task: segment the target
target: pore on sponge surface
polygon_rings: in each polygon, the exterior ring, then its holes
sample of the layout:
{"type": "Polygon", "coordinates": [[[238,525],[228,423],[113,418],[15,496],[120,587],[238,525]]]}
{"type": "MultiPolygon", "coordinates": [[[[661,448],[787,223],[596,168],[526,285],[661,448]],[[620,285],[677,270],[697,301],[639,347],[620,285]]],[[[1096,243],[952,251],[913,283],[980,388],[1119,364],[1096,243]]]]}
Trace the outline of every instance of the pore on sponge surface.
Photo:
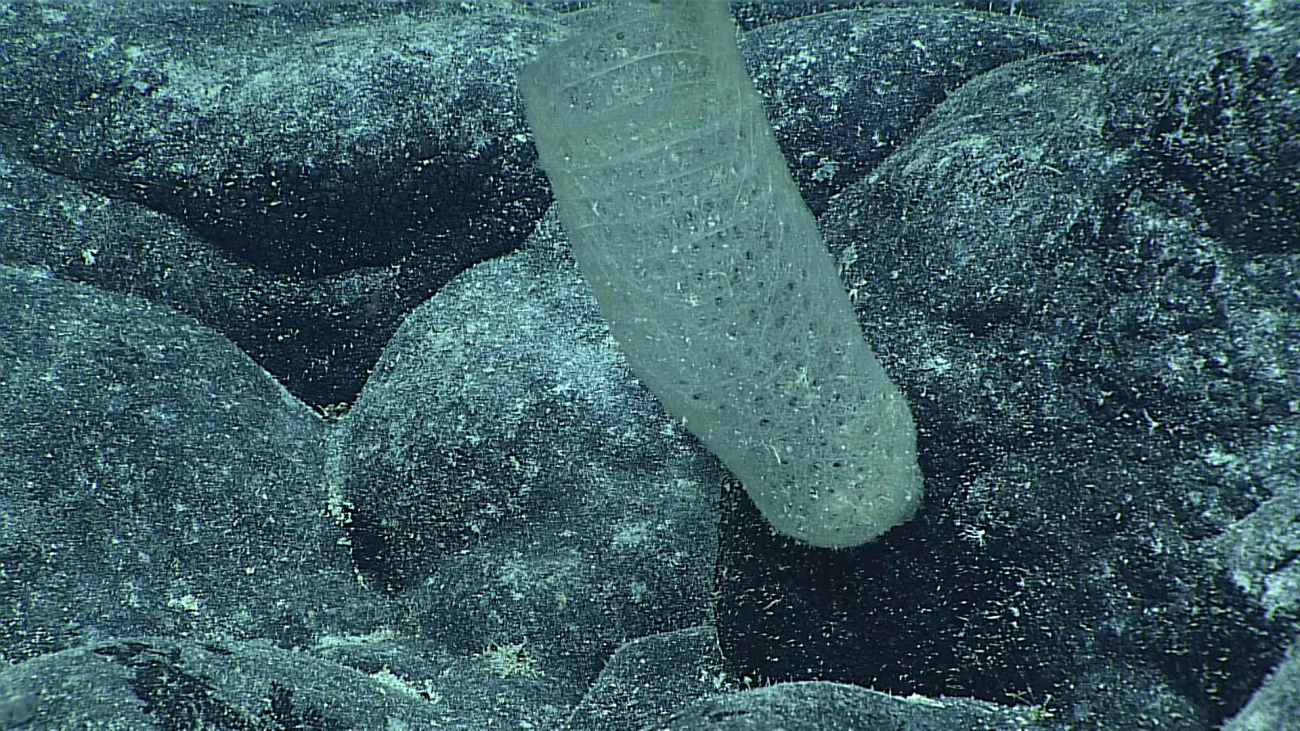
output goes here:
{"type": "Polygon", "coordinates": [[[574,252],[614,335],[638,377],[737,476],[766,519],[782,534],[821,547],[850,547],[870,541],[912,517],[921,500],[923,481],[916,457],[914,424],[906,401],[865,342],[834,264],[789,173],[736,46],[735,29],[722,0],[620,3],[585,31],[551,49],[521,74],[520,84],[542,165],[548,175],[574,252]]]}

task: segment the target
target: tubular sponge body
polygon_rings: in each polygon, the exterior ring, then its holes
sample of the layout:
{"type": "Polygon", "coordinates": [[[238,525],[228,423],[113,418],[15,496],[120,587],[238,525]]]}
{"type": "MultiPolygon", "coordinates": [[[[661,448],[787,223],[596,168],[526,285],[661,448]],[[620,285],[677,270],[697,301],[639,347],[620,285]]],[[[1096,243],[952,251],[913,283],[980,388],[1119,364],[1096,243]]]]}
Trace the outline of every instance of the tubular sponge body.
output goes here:
{"type": "Polygon", "coordinates": [[[725,1],[669,0],[623,3],[597,23],[549,51],[521,74],[521,89],[543,166],[552,184],[563,225],[612,331],[636,374],[737,477],[767,520],[782,534],[821,547],[848,547],[868,542],[911,518],[921,502],[923,479],[917,463],[914,425],[907,403],[862,337],[861,330],[830,256],[786,166],[741,58],[725,1]]]}

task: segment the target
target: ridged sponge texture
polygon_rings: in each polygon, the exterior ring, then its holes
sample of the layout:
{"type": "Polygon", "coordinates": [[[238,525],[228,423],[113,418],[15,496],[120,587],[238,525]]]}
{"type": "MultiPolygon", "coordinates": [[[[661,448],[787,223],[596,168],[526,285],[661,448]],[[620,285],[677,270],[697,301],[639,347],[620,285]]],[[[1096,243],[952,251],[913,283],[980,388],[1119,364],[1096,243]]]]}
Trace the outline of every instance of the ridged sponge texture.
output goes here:
{"type": "Polygon", "coordinates": [[[750,497],[777,531],[816,546],[849,547],[870,541],[912,517],[921,500],[923,480],[916,459],[915,430],[907,403],[862,337],[854,312],[810,213],[793,182],[739,54],[725,1],[682,0],[623,3],[592,27],[552,49],[522,73],[520,84],[543,167],[550,180],[573,251],[635,373],[741,481],[750,497]]]}

